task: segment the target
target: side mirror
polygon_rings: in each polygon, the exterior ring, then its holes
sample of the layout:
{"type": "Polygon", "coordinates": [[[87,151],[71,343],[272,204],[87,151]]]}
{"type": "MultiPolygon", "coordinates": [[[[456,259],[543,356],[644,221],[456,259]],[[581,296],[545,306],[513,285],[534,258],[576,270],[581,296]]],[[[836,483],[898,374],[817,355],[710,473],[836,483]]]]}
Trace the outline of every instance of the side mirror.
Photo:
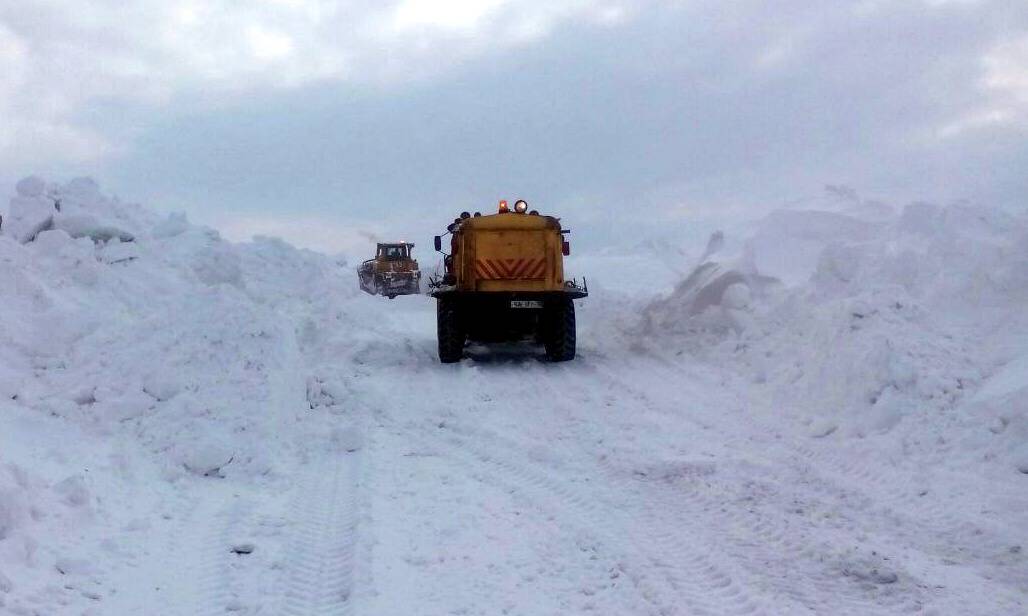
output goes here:
{"type": "Polygon", "coordinates": [[[442,246],[441,237],[437,235],[438,236],[434,236],[434,247],[436,251],[441,251],[442,246]]]}
{"type": "Polygon", "coordinates": [[[563,239],[562,244],[562,253],[565,257],[570,255],[570,245],[569,241],[563,239]]]}

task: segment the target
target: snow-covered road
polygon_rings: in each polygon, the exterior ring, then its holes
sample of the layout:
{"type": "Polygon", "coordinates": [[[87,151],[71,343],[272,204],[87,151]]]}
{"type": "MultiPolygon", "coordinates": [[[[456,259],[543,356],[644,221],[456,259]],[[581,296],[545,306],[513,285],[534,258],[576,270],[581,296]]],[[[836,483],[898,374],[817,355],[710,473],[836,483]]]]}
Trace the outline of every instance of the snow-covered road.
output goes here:
{"type": "MultiPolygon", "coordinates": [[[[1008,332],[1026,331],[1016,309],[1024,291],[1017,226],[981,234],[1008,271],[982,260],[956,278],[951,263],[892,261],[891,239],[837,262],[823,256],[809,287],[779,298],[761,297],[767,279],[728,272],[750,287],[719,284],[717,267],[658,301],[619,290],[616,257],[578,264],[603,263],[592,296],[579,303],[579,358],[556,365],[517,345],[469,349],[462,363],[442,366],[436,356],[434,300],[422,295],[389,300],[358,294],[350,268],[270,239],[234,246],[176,216],[163,221],[98,196],[84,183],[82,201],[142,238],[132,243],[100,242],[51,229],[25,245],[0,236],[0,290],[7,312],[0,334],[0,614],[207,615],[693,614],[1024,614],[1028,608],[1028,495],[1018,457],[1024,448],[1028,362],[1008,332]],[[976,295],[968,313],[938,311],[963,294],[966,279],[976,295]],[[872,283],[841,267],[862,260],[872,283]],[[886,286],[895,271],[910,289],[886,286]]],[[[953,252],[954,263],[976,251],[953,252]]]]}
{"type": "Polygon", "coordinates": [[[281,385],[298,391],[312,372],[341,386],[345,394],[314,410],[332,429],[335,447],[313,451],[282,483],[293,487],[279,492],[237,490],[213,484],[186,515],[192,537],[153,557],[149,581],[136,575],[127,605],[113,601],[111,613],[193,614],[239,613],[260,614],[881,614],[926,611],[967,614],[1018,614],[1023,608],[1024,573],[1009,535],[981,526],[981,518],[947,507],[946,494],[917,494],[926,470],[875,458],[857,462],[796,433],[710,368],[645,351],[611,357],[586,338],[578,361],[552,365],[520,348],[474,349],[460,366],[440,365],[434,355],[434,306],[429,298],[411,297],[386,304],[381,298],[358,298],[354,304],[370,325],[363,341],[355,347],[348,336],[326,340],[281,385]],[[179,586],[159,583],[168,570],[176,572],[179,586]],[[233,552],[247,543],[255,549],[248,555],[233,552]]]}

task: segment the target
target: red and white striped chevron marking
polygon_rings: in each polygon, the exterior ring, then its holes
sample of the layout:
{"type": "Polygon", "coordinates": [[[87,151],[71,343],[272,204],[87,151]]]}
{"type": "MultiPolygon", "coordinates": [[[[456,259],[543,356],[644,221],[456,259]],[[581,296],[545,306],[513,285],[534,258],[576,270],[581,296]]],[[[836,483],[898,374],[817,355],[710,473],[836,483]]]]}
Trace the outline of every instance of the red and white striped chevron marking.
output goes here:
{"type": "Polygon", "coordinates": [[[546,262],[545,258],[539,259],[478,259],[475,263],[475,270],[478,278],[488,280],[531,279],[539,279],[544,277],[546,262]]]}

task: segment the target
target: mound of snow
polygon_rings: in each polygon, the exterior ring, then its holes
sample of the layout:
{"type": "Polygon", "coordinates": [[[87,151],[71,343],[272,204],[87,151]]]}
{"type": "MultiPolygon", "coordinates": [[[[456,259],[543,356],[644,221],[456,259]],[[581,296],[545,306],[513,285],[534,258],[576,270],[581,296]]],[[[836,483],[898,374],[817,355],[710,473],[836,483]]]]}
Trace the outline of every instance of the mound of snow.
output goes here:
{"type": "Polygon", "coordinates": [[[696,267],[669,296],[653,302],[645,309],[639,330],[666,348],[669,334],[679,345],[742,375],[787,414],[807,424],[813,436],[837,434],[863,436],[890,432],[910,418],[908,429],[943,439],[962,438],[978,456],[985,450],[1014,467],[1026,466],[1024,400],[1028,377],[1021,364],[1028,325],[1028,220],[999,211],[959,204],[944,207],[915,202],[890,217],[888,207],[850,207],[845,211],[780,211],[764,219],[736,257],[717,255],[696,267]],[[946,431],[942,417],[964,417],[961,437],[946,431]]]}
{"type": "Polygon", "coordinates": [[[1019,357],[1004,366],[988,380],[985,384],[964,406],[965,420],[971,422],[984,422],[988,425],[990,434],[981,433],[976,435],[986,442],[981,445],[989,450],[989,455],[1008,459],[1020,472],[1028,474],[1028,354],[1019,357]]]}
{"type": "Polygon", "coordinates": [[[725,248],[724,234],[720,231],[712,234],[700,259],[700,264],[676,286],[669,296],[652,302],[643,310],[643,328],[645,333],[669,332],[679,334],[686,334],[700,329],[714,331],[732,330],[738,333],[751,325],[749,314],[755,297],[763,298],[777,291],[781,285],[778,279],[760,273],[753,265],[751,254],[736,259],[712,260],[725,248]]]}
{"type": "Polygon", "coordinates": [[[779,282],[773,278],[763,276],[744,267],[732,267],[710,261],[699,266],[677,286],[668,298],[655,301],[646,308],[643,314],[646,332],[669,332],[681,334],[692,332],[699,328],[715,331],[727,329],[740,332],[750,325],[750,314],[754,295],[763,296],[771,292],[779,286],[779,282]]]}
{"type": "Polygon", "coordinates": [[[192,481],[255,484],[276,481],[278,472],[313,446],[310,434],[322,435],[322,447],[359,447],[306,417],[313,412],[301,392],[292,392],[288,384],[302,380],[298,347],[320,337],[306,325],[342,319],[338,299],[357,295],[351,271],[322,256],[266,237],[245,245],[227,242],[215,231],[190,224],[184,215],[160,216],[103,194],[93,180],[79,179],[63,184],[29,178],[19,183],[0,236],[0,501],[0,611],[52,613],[82,600],[81,613],[101,590],[105,573],[82,566],[100,550],[113,550],[102,538],[122,536],[122,528],[139,528],[133,519],[161,519],[163,501],[173,501],[192,481]],[[93,482],[103,483],[94,497],[93,482]]]}
{"type": "Polygon", "coordinates": [[[830,245],[844,244],[851,245],[863,243],[875,236],[878,225],[860,220],[851,216],[832,212],[782,210],[770,214],[760,225],[756,234],[747,241],[745,247],[745,261],[758,267],[763,275],[776,278],[791,286],[804,283],[817,266],[824,250],[830,245]]]}

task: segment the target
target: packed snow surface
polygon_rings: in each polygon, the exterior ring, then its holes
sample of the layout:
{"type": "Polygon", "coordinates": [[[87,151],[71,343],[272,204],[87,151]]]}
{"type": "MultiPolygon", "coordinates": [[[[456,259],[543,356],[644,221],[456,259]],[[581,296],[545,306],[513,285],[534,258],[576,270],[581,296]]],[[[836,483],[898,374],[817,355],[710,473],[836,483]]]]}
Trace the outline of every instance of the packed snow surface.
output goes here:
{"type": "Polygon", "coordinates": [[[848,195],[773,214],[739,235],[715,233],[708,245],[685,251],[643,241],[629,253],[576,254],[567,267],[589,277],[592,296],[578,303],[579,358],[549,365],[529,346],[472,347],[458,366],[437,363],[433,299],[416,295],[391,301],[358,293],[355,272],[345,262],[266,238],[236,245],[176,214],[165,217],[106,196],[89,178],[58,185],[33,176],[18,183],[0,237],[0,614],[243,614],[1021,614],[1028,612],[1028,285],[1028,223],[1021,217],[969,205],[892,207],[848,195]]]}

